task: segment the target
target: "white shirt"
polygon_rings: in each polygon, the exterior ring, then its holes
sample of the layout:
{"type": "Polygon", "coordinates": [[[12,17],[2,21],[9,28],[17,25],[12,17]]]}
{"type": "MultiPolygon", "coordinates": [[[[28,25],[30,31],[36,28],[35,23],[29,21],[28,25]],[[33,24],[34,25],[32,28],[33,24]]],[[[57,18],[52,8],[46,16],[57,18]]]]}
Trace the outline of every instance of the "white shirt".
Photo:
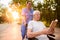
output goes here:
{"type": "MultiPolygon", "coordinates": [[[[42,23],[44,22],[39,21],[35,21],[33,20],[29,22],[28,25],[28,29],[32,29],[32,32],[36,32],[41,31],[47,27],[42,23]]],[[[49,40],[47,36],[48,35],[39,35],[41,36],[34,37],[37,38],[39,40],[49,40]]]]}

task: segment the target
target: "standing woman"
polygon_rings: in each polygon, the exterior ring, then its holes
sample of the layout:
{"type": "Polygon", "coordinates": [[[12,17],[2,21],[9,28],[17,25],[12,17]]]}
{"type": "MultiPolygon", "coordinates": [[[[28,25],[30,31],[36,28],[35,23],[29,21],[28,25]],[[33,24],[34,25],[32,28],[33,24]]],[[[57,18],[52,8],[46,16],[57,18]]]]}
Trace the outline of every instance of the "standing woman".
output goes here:
{"type": "Polygon", "coordinates": [[[26,34],[27,25],[30,20],[32,20],[33,16],[32,2],[31,1],[27,1],[26,3],[26,7],[22,9],[22,14],[23,18],[21,28],[22,35],[22,39],[24,39],[26,34]]]}

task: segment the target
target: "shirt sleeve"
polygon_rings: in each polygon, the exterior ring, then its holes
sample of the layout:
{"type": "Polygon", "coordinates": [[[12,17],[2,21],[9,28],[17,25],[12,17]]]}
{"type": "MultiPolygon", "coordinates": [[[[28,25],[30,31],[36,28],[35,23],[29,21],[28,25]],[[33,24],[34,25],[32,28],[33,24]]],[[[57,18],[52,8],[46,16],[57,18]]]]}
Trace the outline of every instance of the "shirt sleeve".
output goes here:
{"type": "Polygon", "coordinates": [[[42,25],[45,30],[46,27],[42,21],[42,25]]]}
{"type": "Polygon", "coordinates": [[[22,9],[22,16],[25,16],[25,9],[22,9]]]}
{"type": "Polygon", "coordinates": [[[27,30],[28,29],[33,29],[33,23],[30,21],[28,24],[27,30]]]}

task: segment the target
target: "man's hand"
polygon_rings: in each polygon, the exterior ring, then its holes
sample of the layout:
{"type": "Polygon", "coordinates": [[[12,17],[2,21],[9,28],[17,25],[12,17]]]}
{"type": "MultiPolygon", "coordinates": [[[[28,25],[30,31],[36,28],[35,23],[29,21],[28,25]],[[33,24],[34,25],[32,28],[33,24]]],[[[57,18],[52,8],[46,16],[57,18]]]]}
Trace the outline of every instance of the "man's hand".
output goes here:
{"type": "Polygon", "coordinates": [[[58,21],[57,19],[53,21],[52,21],[50,25],[50,29],[54,29],[58,21]]]}
{"type": "Polygon", "coordinates": [[[47,34],[53,34],[55,31],[53,27],[53,29],[49,28],[48,29],[47,34]]]}
{"type": "Polygon", "coordinates": [[[52,34],[56,31],[54,30],[56,25],[58,21],[57,19],[53,21],[52,21],[48,30],[49,35],[50,34],[52,34]]]}

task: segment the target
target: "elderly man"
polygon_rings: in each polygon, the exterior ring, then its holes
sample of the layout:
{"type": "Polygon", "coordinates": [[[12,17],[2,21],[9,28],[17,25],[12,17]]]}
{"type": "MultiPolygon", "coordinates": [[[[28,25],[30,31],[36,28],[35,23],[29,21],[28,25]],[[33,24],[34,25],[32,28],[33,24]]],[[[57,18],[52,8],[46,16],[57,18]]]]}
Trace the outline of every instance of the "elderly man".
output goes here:
{"type": "Polygon", "coordinates": [[[53,34],[54,32],[54,28],[51,27],[47,28],[46,27],[43,23],[44,22],[39,21],[40,19],[40,12],[37,10],[33,12],[33,20],[31,20],[28,24],[27,33],[27,37],[30,38],[35,38],[39,40],[49,40],[49,37],[48,39],[47,34],[53,34]]]}

